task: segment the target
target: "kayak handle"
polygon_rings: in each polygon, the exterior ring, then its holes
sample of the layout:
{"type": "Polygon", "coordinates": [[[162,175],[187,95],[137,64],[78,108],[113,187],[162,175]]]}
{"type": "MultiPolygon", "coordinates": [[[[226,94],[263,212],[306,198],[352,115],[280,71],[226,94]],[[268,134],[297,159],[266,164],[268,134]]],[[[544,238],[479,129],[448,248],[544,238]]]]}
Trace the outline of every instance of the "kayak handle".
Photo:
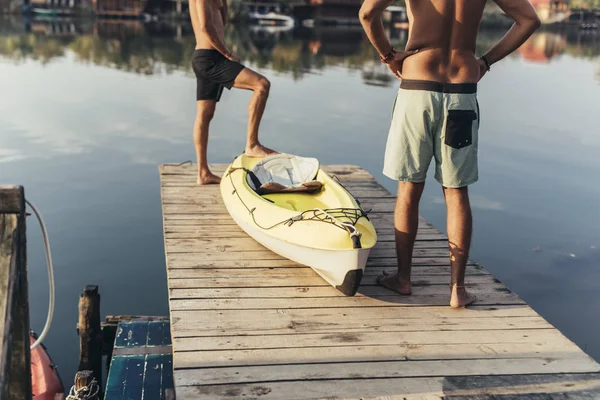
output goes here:
{"type": "Polygon", "coordinates": [[[362,247],[360,238],[360,234],[356,233],[355,233],[351,235],[351,236],[353,243],[353,248],[356,249],[361,249],[362,247]]]}

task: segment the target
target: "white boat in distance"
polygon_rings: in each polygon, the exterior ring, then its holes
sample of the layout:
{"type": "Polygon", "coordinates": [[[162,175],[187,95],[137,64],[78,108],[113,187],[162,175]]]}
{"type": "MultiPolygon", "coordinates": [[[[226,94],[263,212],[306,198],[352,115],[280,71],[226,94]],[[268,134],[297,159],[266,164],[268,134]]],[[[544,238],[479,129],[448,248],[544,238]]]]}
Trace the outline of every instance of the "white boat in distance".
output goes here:
{"type": "Polygon", "coordinates": [[[263,3],[254,2],[245,4],[248,10],[248,16],[251,21],[260,25],[294,27],[295,25],[295,20],[290,16],[283,13],[280,6],[275,3],[263,3]]]}
{"type": "Polygon", "coordinates": [[[272,12],[265,14],[261,14],[256,12],[252,13],[252,11],[249,15],[250,20],[256,22],[260,25],[272,25],[290,27],[292,27],[296,24],[293,18],[289,16],[272,12]]]}

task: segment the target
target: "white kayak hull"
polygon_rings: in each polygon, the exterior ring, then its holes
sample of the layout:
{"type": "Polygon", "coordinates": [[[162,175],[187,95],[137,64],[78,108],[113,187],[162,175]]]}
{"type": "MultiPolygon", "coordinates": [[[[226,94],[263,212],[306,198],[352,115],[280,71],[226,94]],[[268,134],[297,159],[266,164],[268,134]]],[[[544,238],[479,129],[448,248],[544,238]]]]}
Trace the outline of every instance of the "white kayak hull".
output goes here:
{"type": "Polygon", "coordinates": [[[326,281],[347,296],[353,296],[359,288],[369,255],[371,249],[327,250],[303,246],[283,240],[265,233],[262,229],[248,224],[230,212],[233,219],[244,231],[262,245],[275,253],[300,264],[310,267],[326,281]]]}

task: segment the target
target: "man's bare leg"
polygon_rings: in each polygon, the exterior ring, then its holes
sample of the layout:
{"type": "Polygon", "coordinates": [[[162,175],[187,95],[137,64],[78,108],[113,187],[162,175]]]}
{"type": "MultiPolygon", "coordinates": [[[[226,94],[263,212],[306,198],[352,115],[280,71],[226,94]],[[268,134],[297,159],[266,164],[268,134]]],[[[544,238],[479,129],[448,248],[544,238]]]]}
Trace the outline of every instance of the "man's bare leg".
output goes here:
{"type": "Polygon", "coordinates": [[[195,146],[198,165],[198,171],[197,184],[216,184],[220,182],[220,178],[211,172],[208,165],[207,154],[207,147],[209,132],[209,126],[214,114],[216,106],[216,100],[199,100],[197,103],[197,112],[194,127],[193,137],[195,146]]]}
{"type": "Polygon", "coordinates": [[[410,295],[412,292],[411,279],[412,257],[414,245],[418,230],[419,210],[419,204],[424,187],[424,183],[399,182],[397,198],[394,220],[396,247],[398,266],[398,273],[390,274],[385,273],[378,278],[378,283],[392,290],[404,295],[410,295]]]}
{"type": "Polygon", "coordinates": [[[465,273],[470,247],[472,232],[472,217],[468,191],[468,187],[456,189],[444,188],[444,195],[446,200],[447,210],[447,226],[450,252],[451,272],[451,296],[450,305],[455,308],[465,306],[472,303],[476,300],[475,296],[466,291],[465,286],[465,273]]]}
{"type": "Polygon", "coordinates": [[[249,112],[247,141],[246,145],[245,154],[252,157],[265,157],[269,155],[276,154],[277,152],[260,144],[258,137],[260,123],[265,110],[270,88],[270,83],[268,79],[248,68],[244,68],[237,77],[234,82],[234,87],[254,91],[248,107],[249,112]]]}

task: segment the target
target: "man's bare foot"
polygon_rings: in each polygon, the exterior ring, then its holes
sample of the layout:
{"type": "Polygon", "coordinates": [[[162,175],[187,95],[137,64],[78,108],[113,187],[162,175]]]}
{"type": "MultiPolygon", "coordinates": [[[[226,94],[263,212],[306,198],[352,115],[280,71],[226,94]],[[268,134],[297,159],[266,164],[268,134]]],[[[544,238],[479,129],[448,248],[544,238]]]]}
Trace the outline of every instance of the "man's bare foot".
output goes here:
{"type": "Polygon", "coordinates": [[[410,280],[403,279],[398,276],[398,273],[391,274],[384,271],[382,274],[377,277],[377,283],[385,287],[402,295],[412,295],[412,286],[410,280]]]}
{"type": "Polygon", "coordinates": [[[201,185],[212,184],[219,184],[221,180],[221,178],[209,171],[205,171],[207,172],[200,172],[198,177],[197,180],[197,184],[201,185]]]}
{"type": "Polygon", "coordinates": [[[477,300],[476,296],[472,294],[467,291],[464,285],[459,285],[455,284],[450,286],[452,291],[451,295],[450,306],[453,308],[457,308],[464,307],[473,303],[477,300]]]}
{"type": "Polygon", "coordinates": [[[246,147],[245,151],[245,155],[249,157],[263,158],[271,155],[278,154],[280,153],[276,151],[268,148],[260,144],[257,144],[257,145],[246,147]]]}

